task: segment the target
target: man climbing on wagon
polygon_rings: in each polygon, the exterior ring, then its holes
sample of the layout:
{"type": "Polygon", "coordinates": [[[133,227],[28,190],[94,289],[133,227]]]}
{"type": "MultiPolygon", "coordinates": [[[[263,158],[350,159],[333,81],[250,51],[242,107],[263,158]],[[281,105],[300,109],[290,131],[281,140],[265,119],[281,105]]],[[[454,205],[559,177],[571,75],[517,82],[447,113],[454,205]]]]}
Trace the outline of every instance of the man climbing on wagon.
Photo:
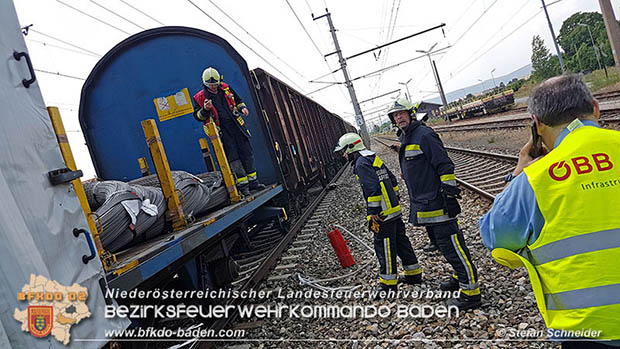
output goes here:
{"type": "Polygon", "coordinates": [[[194,119],[204,123],[212,117],[220,129],[223,146],[231,168],[236,178],[237,188],[242,195],[249,195],[251,191],[264,189],[265,185],[258,183],[253,152],[250,142],[251,135],[245,124],[243,117],[248,115],[249,111],[242,99],[229,85],[221,81],[221,77],[217,70],[209,66],[202,74],[203,89],[193,96],[194,104],[194,119]]]}
{"type": "Polygon", "coordinates": [[[345,150],[343,156],[350,162],[354,164],[354,172],[359,180],[367,206],[367,218],[370,230],[374,232],[374,247],[380,266],[379,284],[377,298],[384,298],[391,295],[396,295],[398,280],[396,256],[400,257],[404,268],[404,277],[399,281],[410,284],[420,284],[422,280],[422,272],[411,244],[405,233],[405,227],[401,217],[401,212],[398,193],[398,182],[392,173],[375,153],[366,149],[360,136],[355,133],[345,133],[339,140],[334,152],[345,150]]]}

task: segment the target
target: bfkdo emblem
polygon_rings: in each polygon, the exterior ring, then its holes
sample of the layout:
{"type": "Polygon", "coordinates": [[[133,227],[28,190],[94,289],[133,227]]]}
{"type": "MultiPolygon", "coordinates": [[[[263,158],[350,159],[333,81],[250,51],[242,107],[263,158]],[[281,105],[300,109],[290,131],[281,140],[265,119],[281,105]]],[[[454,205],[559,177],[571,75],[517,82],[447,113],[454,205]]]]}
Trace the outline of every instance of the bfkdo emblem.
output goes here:
{"type": "Polygon", "coordinates": [[[50,334],[52,329],[53,321],[53,306],[28,306],[28,327],[31,334],[36,337],[44,337],[50,334]]]}

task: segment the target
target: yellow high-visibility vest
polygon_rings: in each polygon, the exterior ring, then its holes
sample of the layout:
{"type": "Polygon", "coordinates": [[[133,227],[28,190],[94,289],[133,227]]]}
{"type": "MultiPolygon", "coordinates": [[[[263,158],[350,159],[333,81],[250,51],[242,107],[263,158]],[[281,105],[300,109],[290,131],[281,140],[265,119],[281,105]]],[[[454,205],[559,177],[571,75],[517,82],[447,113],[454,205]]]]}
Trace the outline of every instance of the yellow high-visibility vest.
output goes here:
{"type": "Polygon", "coordinates": [[[526,248],[520,255],[505,249],[493,249],[493,256],[499,263],[513,268],[523,266],[527,268],[539,309],[547,326],[552,329],[571,331],[586,331],[583,336],[599,339],[620,339],[620,132],[583,125],[577,120],[569,125],[569,130],[573,129],[557,147],[544,157],[526,168],[525,173],[534,192],[545,223],[537,240],[526,248]]]}

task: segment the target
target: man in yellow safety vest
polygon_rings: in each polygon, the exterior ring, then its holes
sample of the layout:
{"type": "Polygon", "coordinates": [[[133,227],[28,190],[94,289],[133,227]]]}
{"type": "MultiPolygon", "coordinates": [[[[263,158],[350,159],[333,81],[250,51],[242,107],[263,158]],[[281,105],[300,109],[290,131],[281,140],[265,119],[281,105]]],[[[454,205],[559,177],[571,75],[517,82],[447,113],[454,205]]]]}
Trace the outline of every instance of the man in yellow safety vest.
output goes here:
{"type": "Polygon", "coordinates": [[[479,220],[483,242],[498,263],[514,268],[524,266],[528,271],[539,310],[548,328],[547,333],[551,339],[563,341],[562,348],[607,348],[620,345],[620,132],[599,128],[600,106],[578,75],[565,75],[547,80],[534,90],[529,101],[529,110],[536,128],[535,133],[550,152],[535,160],[529,155],[536,141],[531,138],[521,150],[517,167],[505,180],[510,184],[495,199],[493,208],[479,220]]]}

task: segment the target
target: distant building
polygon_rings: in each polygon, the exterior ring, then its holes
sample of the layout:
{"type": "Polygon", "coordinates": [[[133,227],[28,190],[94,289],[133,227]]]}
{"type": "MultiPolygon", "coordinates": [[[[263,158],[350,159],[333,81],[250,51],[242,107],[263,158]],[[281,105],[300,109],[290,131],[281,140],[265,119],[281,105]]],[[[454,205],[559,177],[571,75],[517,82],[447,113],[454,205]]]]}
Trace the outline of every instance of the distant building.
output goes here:
{"type": "Polygon", "coordinates": [[[441,106],[441,104],[437,104],[428,102],[420,102],[420,107],[419,105],[418,112],[421,113],[431,113],[436,110],[438,110],[441,106]]]}

